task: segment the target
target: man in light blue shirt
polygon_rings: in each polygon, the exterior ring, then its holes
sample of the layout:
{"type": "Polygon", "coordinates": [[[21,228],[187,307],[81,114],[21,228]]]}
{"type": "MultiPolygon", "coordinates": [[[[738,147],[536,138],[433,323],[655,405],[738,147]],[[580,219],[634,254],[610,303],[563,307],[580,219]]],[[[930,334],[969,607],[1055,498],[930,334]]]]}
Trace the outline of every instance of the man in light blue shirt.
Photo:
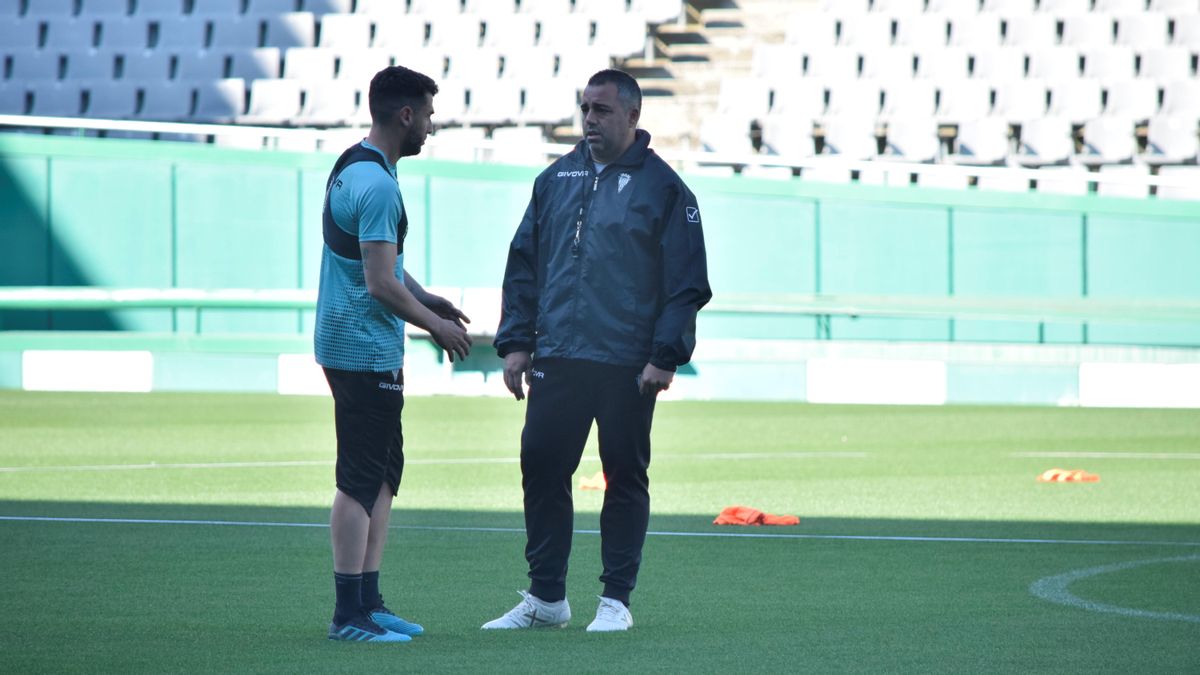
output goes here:
{"type": "Polygon", "coordinates": [[[323,247],[314,344],[317,362],[323,367],[334,398],[337,441],[336,486],[330,524],[334,563],[336,604],[328,635],[332,640],[406,642],[424,629],[397,616],[384,605],[379,589],[379,575],[393,497],[397,492],[403,468],[403,437],[402,433],[404,325],[406,321],[426,330],[451,359],[468,355],[471,343],[462,322],[469,320],[447,300],[427,292],[403,269],[403,247],[408,225],[394,167],[399,158],[418,154],[432,127],[433,99],[439,88],[428,76],[394,65],[374,75],[368,95],[373,125],[366,139],[346,150],[335,164],[328,181],[323,212],[323,247]]]}

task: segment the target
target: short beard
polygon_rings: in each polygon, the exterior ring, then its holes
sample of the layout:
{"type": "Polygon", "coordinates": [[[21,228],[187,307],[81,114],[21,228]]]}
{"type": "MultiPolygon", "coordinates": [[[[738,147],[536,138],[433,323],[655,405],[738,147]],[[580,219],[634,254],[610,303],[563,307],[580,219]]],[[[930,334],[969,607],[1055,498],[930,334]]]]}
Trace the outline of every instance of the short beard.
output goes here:
{"type": "Polygon", "coordinates": [[[423,144],[423,140],[419,135],[415,133],[415,127],[411,127],[402,140],[400,150],[400,156],[403,157],[413,156],[419,154],[423,144]]]}

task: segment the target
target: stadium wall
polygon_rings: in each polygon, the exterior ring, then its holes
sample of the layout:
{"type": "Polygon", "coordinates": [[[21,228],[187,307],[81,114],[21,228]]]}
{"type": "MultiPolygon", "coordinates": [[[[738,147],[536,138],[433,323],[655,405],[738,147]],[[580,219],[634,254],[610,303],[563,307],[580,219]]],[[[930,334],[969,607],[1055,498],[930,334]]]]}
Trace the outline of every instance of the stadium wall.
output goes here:
{"type": "MultiPolygon", "coordinates": [[[[686,178],[699,198],[709,252],[710,276],[716,292],[1056,298],[1146,298],[1200,300],[1200,202],[931,189],[695,176],[686,178]]],[[[7,134],[0,137],[0,286],[69,286],[290,289],[316,287],[318,274],[321,200],[333,155],[238,150],[197,144],[7,134]]],[[[1200,344],[1200,325],[1184,322],[1124,321],[1015,321],[786,316],[702,316],[695,374],[681,376],[680,396],[816,400],[854,400],[853,390],[877,392],[864,398],[898,402],[984,402],[1087,403],[1096,375],[1087,363],[1153,363],[1158,377],[1184,378],[1200,344]]],[[[0,311],[0,386],[27,386],[43,368],[39,348],[54,334],[66,350],[91,352],[93,330],[162,337],[156,349],[135,350],[127,339],[117,352],[145,351],[139,388],[303,390],[313,378],[286,374],[303,361],[312,320],[310,310],[139,309],[112,311],[0,311]],[[285,350],[270,347],[234,347],[242,336],[271,336],[287,342],[285,350]]],[[[408,159],[398,166],[410,224],[405,267],[426,286],[494,288],[501,282],[507,245],[528,199],[535,168],[408,159]]],[[[483,356],[452,370],[418,340],[408,366],[436,392],[493,391],[492,362],[483,356]]],[[[1139,376],[1101,376],[1106,388],[1139,376]]]]}

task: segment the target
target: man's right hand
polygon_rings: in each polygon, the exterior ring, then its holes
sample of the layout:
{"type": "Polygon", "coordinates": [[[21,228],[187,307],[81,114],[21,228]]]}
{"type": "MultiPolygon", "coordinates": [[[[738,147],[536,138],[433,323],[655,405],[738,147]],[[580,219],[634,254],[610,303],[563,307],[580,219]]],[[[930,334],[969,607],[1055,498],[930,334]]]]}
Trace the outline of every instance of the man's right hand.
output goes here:
{"type": "Polygon", "coordinates": [[[470,353],[471,339],[462,325],[456,321],[439,318],[429,332],[435,341],[449,356],[452,363],[455,359],[455,355],[461,361],[470,353]]]}
{"type": "Polygon", "coordinates": [[[528,381],[528,374],[531,368],[531,357],[529,352],[517,351],[505,355],[504,374],[504,381],[507,387],[513,394],[517,401],[525,399],[525,392],[522,380],[528,381]]]}

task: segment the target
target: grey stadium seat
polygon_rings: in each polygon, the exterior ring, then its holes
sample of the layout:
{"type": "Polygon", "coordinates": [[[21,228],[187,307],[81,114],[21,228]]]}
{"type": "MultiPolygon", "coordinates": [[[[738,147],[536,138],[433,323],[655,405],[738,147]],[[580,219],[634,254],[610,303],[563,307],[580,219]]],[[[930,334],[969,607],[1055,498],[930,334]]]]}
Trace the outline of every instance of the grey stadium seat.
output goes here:
{"type": "Polygon", "coordinates": [[[29,115],[40,116],[79,117],[82,111],[82,90],[80,84],[75,82],[64,82],[44,81],[30,83],[29,90],[32,96],[32,105],[29,111],[29,115]]]}
{"type": "Polygon", "coordinates": [[[162,19],[155,23],[157,30],[153,32],[156,36],[151,48],[178,50],[191,49],[199,50],[207,47],[208,28],[207,21],[181,16],[162,19]]]}
{"type": "Polygon", "coordinates": [[[611,66],[611,58],[603,50],[587,49],[574,49],[558,52],[559,61],[556,78],[565,79],[578,88],[582,89],[589,77],[596,72],[611,66]]]}
{"type": "Polygon", "coordinates": [[[99,47],[118,50],[139,49],[146,49],[149,45],[150,26],[148,20],[140,17],[126,17],[124,18],[111,18],[99,21],[99,47]]]}
{"type": "Polygon", "coordinates": [[[6,69],[10,74],[10,79],[17,81],[25,80],[38,81],[56,80],[60,78],[66,59],[57,53],[36,51],[18,51],[8,54],[9,65],[6,69]]]}
{"type": "Polygon", "coordinates": [[[295,120],[296,124],[314,126],[337,126],[349,123],[355,117],[358,107],[359,84],[346,80],[309,80],[304,82],[304,102],[299,114],[295,120]]]}
{"type": "Polygon", "coordinates": [[[14,17],[0,17],[0,43],[4,52],[11,52],[26,49],[35,49],[39,47],[40,21],[33,19],[14,17]]]}
{"type": "Polygon", "coordinates": [[[0,114],[11,115],[21,115],[26,114],[27,92],[26,86],[22,83],[0,81],[0,114]]]}
{"type": "Polygon", "coordinates": [[[283,79],[277,80],[255,80],[251,85],[248,111],[237,119],[239,123],[275,125],[289,124],[298,116],[301,107],[302,91],[302,82],[298,80],[283,79]]]}
{"type": "Polygon", "coordinates": [[[337,78],[362,83],[369,83],[375,74],[381,70],[391,65],[391,53],[386,49],[360,48],[341,50],[338,55],[338,67],[337,78]]]}
{"type": "Polygon", "coordinates": [[[79,16],[99,18],[100,17],[116,17],[127,16],[130,12],[131,4],[130,0],[81,0],[79,12],[79,16]]]}
{"type": "Polygon", "coordinates": [[[29,17],[42,18],[74,16],[75,12],[75,4],[74,0],[28,0],[28,3],[25,15],[29,17]]]}
{"type": "Polygon", "coordinates": [[[233,50],[229,52],[231,60],[229,74],[230,78],[241,78],[247,81],[265,78],[270,79],[279,78],[281,74],[282,52],[278,47],[262,47],[253,49],[233,50]]]}
{"type": "Polygon", "coordinates": [[[284,51],[283,77],[291,79],[324,81],[335,79],[336,53],[330,49],[315,47],[294,47],[284,51]]]}
{"type": "Polygon", "coordinates": [[[116,74],[115,53],[107,50],[98,50],[88,49],[69,52],[65,54],[66,62],[65,79],[80,81],[85,80],[113,80],[116,74]]]}
{"type": "Polygon", "coordinates": [[[153,0],[153,2],[136,2],[134,16],[147,19],[156,20],[166,18],[173,18],[183,16],[186,12],[186,0],[153,0]]]}
{"type": "Polygon", "coordinates": [[[770,106],[770,88],[767,82],[741,77],[724,77],[720,83],[717,112],[727,114],[737,114],[752,118],[758,118],[766,115],[770,106]]]}
{"type": "Polygon", "coordinates": [[[352,0],[301,0],[299,10],[310,12],[318,16],[332,14],[347,14],[351,12],[354,4],[352,0]]]}
{"type": "Polygon", "coordinates": [[[227,124],[236,121],[244,109],[246,100],[246,83],[238,77],[214,80],[202,81],[195,83],[196,102],[195,109],[190,116],[191,121],[227,124]]]}
{"type": "Polygon", "coordinates": [[[135,114],[135,119],[159,121],[183,121],[189,116],[192,107],[193,91],[192,83],[183,83],[164,81],[158,82],[145,82],[143,88],[143,104],[141,110],[135,114]]]}
{"type": "Polygon", "coordinates": [[[193,51],[188,50],[178,53],[177,60],[176,79],[188,81],[218,79],[225,77],[227,62],[226,54],[222,51],[210,50],[193,51]]]}
{"type": "Polygon", "coordinates": [[[209,46],[215,49],[234,49],[253,48],[261,46],[263,23],[259,18],[248,17],[213,17],[211,24],[211,40],[209,46]]]}
{"type": "Polygon", "coordinates": [[[371,21],[369,17],[363,15],[349,14],[330,14],[322,17],[320,23],[320,31],[319,46],[328,48],[347,49],[362,48],[370,44],[371,34],[371,21]]]}
{"type": "Polygon", "coordinates": [[[275,14],[283,14],[297,11],[299,6],[299,0],[246,0],[245,14],[253,16],[265,16],[275,14]]]}
{"type": "Polygon", "coordinates": [[[67,18],[68,19],[54,19],[46,22],[46,29],[44,42],[41,46],[45,49],[65,49],[85,47],[95,47],[97,34],[96,24],[95,20],[67,18]]]}
{"type": "Polygon", "coordinates": [[[85,87],[87,104],[83,114],[90,118],[120,120],[130,118],[136,113],[138,105],[139,87],[134,83],[123,81],[113,81],[97,82],[93,81],[85,87]]]}
{"type": "Polygon", "coordinates": [[[127,80],[153,83],[167,81],[172,75],[172,55],[164,50],[138,50],[130,52],[126,52],[118,56],[120,77],[127,80]]]}
{"type": "Polygon", "coordinates": [[[230,18],[235,17],[241,14],[243,4],[242,0],[193,0],[191,12],[192,16],[196,17],[211,18],[230,18]]]}
{"type": "Polygon", "coordinates": [[[267,15],[264,20],[266,24],[265,43],[259,46],[274,46],[283,48],[300,47],[311,47],[315,45],[315,18],[313,14],[306,12],[292,12],[283,14],[267,15]]]}

